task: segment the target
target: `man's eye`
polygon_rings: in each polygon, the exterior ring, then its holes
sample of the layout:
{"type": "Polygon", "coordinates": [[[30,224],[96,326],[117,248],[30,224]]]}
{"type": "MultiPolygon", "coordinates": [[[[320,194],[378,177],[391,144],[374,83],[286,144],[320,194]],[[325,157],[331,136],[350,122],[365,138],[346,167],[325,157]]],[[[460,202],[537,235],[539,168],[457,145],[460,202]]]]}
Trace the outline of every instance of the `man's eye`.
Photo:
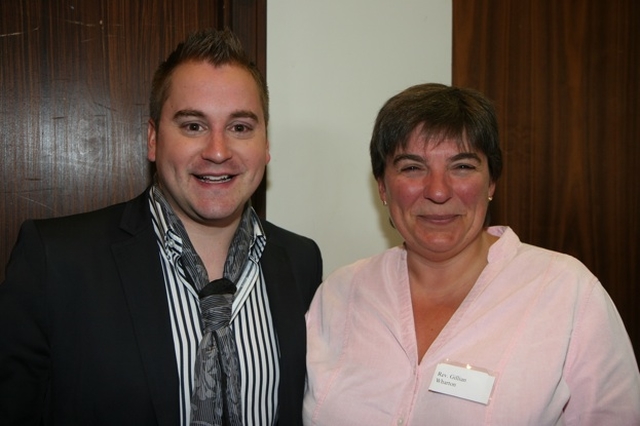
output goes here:
{"type": "Polygon", "coordinates": [[[203,126],[201,124],[193,122],[194,123],[186,123],[181,126],[184,130],[190,133],[194,133],[199,132],[203,130],[203,126]]]}
{"type": "Polygon", "coordinates": [[[234,132],[238,132],[240,133],[248,131],[250,129],[244,124],[235,124],[231,127],[234,132]]]}

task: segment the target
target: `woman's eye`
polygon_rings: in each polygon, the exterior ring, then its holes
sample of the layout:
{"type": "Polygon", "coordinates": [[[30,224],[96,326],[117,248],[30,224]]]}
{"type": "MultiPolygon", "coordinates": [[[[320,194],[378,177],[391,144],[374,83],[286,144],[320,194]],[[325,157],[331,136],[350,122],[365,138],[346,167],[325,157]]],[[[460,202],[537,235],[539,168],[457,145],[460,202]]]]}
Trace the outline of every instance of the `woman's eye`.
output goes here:
{"type": "Polygon", "coordinates": [[[403,172],[412,172],[420,170],[420,167],[416,165],[406,165],[404,166],[403,166],[399,169],[403,172]]]}
{"type": "Polygon", "coordinates": [[[463,170],[474,170],[475,168],[476,167],[470,164],[459,164],[455,166],[456,169],[463,170]]]}

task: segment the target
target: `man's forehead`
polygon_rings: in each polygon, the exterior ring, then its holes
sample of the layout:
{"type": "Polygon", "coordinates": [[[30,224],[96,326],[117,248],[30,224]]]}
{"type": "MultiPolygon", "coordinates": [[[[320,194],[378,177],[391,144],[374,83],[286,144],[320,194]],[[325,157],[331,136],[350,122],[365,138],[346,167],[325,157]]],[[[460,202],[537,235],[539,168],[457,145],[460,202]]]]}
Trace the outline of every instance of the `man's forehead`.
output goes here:
{"type": "Polygon", "coordinates": [[[168,104],[172,104],[170,109],[178,109],[170,115],[180,115],[205,116],[209,107],[223,105],[229,108],[229,116],[252,116],[259,121],[264,120],[264,112],[258,85],[249,71],[238,65],[228,64],[215,66],[207,61],[189,61],[178,66],[171,77],[167,93],[167,97],[163,105],[163,111],[168,104]],[[207,76],[207,69],[213,72],[207,76]],[[202,85],[202,91],[198,86],[202,85]]]}

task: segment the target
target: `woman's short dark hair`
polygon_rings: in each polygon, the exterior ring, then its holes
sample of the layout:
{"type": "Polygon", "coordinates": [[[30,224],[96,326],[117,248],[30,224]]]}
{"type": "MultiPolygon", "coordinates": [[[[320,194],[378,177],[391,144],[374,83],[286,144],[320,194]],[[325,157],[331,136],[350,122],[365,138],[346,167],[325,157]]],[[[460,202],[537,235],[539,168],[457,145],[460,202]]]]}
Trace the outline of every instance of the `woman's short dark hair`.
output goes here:
{"type": "Polygon", "coordinates": [[[485,154],[488,160],[490,178],[495,182],[500,176],[502,169],[502,156],[499,142],[497,121],[494,106],[485,96],[475,90],[454,87],[433,83],[427,83],[410,87],[389,99],[379,111],[374,127],[370,147],[370,152],[373,174],[376,179],[383,178],[387,159],[395,154],[400,149],[406,148],[410,134],[421,125],[423,134],[427,140],[456,139],[461,146],[485,154]]]}
{"type": "Polygon", "coordinates": [[[161,112],[168,95],[172,75],[175,69],[183,63],[205,61],[215,66],[230,65],[238,66],[248,71],[256,82],[258,88],[265,121],[269,122],[269,98],[266,80],[255,64],[248,59],[240,41],[234,33],[227,29],[223,30],[207,29],[191,33],[184,42],[180,43],[164,62],[160,64],[153,77],[150,99],[150,116],[156,125],[159,123],[161,112]]]}

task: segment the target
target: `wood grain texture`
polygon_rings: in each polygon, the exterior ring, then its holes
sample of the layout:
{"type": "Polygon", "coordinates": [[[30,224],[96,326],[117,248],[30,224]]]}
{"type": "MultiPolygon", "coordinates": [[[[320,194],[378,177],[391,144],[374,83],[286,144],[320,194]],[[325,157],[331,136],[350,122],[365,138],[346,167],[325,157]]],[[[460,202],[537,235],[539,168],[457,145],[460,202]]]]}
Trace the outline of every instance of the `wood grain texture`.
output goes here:
{"type": "Polygon", "coordinates": [[[640,180],[635,173],[640,163],[640,25],[640,3],[633,0],[569,0],[453,0],[453,81],[455,85],[473,87],[485,93],[497,103],[505,168],[491,207],[492,223],[511,225],[523,241],[574,255],[589,267],[599,278],[617,305],[638,354],[640,350],[640,310],[636,307],[640,297],[640,180]]]}
{"type": "MultiPolygon", "coordinates": [[[[250,55],[263,61],[258,63],[265,72],[266,26],[265,0],[140,0],[80,0],[72,2],[61,1],[24,0],[0,2],[0,148],[3,188],[0,204],[2,223],[2,238],[0,242],[0,283],[4,277],[4,266],[15,241],[20,223],[26,219],[58,216],[91,210],[128,199],[140,193],[150,182],[151,172],[146,157],[146,133],[148,114],[148,100],[153,71],[189,32],[208,27],[228,27],[237,32],[243,43],[250,43],[250,55]],[[236,30],[235,21],[247,20],[233,13],[247,13],[253,18],[236,30]]],[[[257,209],[263,216],[264,197],[264,193],[258,195],[257,209]]]]}

